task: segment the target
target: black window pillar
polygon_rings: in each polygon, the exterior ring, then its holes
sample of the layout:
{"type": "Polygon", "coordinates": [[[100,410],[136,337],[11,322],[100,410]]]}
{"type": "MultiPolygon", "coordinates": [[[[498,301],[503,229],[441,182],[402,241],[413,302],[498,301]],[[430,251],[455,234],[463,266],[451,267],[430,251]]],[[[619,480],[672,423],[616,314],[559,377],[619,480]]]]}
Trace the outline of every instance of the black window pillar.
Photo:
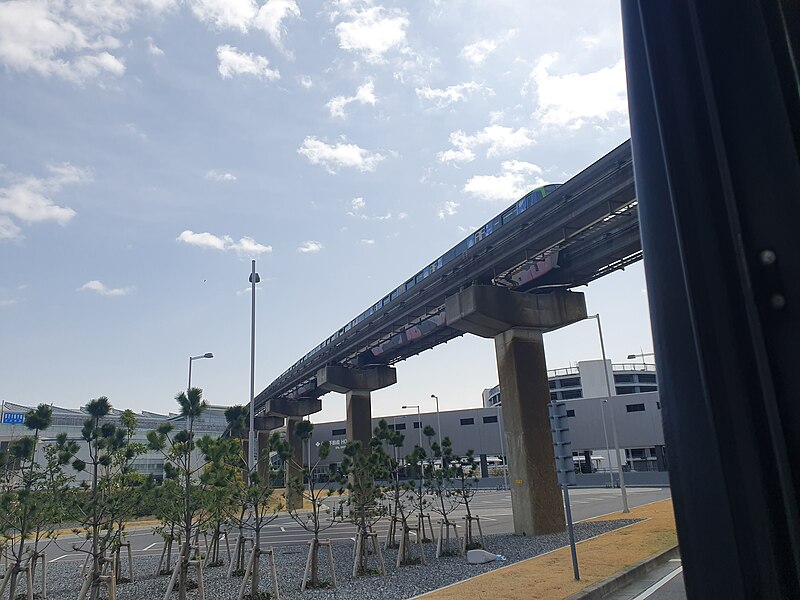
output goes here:
{"type": "Polygon", "coordinates": [[[668,2],[622,0],[634,164],[641,229],[670,472],[687,592],[690,598],[794,598],[800,589],[800,521],[797,514],[800,476],[800,399],[793,381],[800,359],[800,160],[800,105],[798,76],[800,33],[800,4],[790,1],[672,0],[668,2]]]}

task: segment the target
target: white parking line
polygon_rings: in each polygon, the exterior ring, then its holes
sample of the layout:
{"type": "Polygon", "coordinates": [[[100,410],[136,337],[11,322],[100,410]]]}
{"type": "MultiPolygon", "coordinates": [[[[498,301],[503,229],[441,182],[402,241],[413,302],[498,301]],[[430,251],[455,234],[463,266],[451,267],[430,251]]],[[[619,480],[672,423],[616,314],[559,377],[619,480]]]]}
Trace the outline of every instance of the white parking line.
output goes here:
{"type": "Polygon", "coordinates": [[[632,600],[644,600],[648,598],[659,589],[671,581],[675,577],[682,572],[682,565],[652,585],[634,598],[632,600]]]}
{"type": "Polygon", "coordinates": [[[147,551],[160,543],[158,542],[154,543],[153,543],[146,547],[141,550],[143,551],[147,551]]]}
{"type": "Polygon", "coordinates": [[[53,563],[58,561],[70,555],[63,555],[61,556],[56,558],[49,561],[47,562],[52,563],[53,563]]]}

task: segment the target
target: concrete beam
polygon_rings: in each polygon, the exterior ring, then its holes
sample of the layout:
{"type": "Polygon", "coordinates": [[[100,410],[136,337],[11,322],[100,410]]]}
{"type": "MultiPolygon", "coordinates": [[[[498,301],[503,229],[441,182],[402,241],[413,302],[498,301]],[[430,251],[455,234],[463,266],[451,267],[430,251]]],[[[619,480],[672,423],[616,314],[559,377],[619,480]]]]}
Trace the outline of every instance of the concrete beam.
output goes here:
{"type": "Polygon", "coordinates": [[[312,414],[322,410],[322,401],[316,398],[304,398],[296,400],[289,400],[285,398],[274,398],[266,402],[265,408],[267,414],[282,417],[300,417],[312,414]]]}
{"type": "Polygon", "coordinates": [[[447,298],[445,308],[447,326],[486,338],[493,338],[499,334],[514,327],[531,328],[547,332],[587,318],[585,299],[583,293],[560,290],[541,294],[530,294],[512,291],[495,286],[472,286],[447,298]]]}
{"type": "Polygon", "coordinates": [[[284,426],[284,418],[276,416],[256,416],[254,419],[254,424],[256,431],[270,431],[284,426]]]}
{"type": "Polygon", "coordinates": [[[354,390],[365,391],[373,391],[387,387],[397,382],[396,370],[392,367],[386,366],[378,366],[359,369],[341,366],[326,366],[318,371],[316,377],[318,387],[326,391],[332,391],[342,393],[347,393],[354,390]]]}

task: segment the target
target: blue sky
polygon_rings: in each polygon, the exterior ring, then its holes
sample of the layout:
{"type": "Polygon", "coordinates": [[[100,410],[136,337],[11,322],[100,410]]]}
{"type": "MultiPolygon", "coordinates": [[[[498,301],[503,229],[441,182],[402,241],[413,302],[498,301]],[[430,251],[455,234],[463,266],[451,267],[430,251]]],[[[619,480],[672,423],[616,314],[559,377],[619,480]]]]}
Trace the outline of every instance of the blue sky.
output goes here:
{"type": "MultiPolygon", "coordinates": [[[[567,179],[629,137],[618,2],[422,1],[418,2],[253,0],[14,0],[0,4],[0,353],[0,399],[77,406],[103,394],[116,406],[165,412],[174,409],[173,395],[186,385],[187,356],[211,351],[216,358],[194,363],[193,381],[216,404],[247,403],[249,390],[249,260],[256,257],[259,273],[256,386],[258,391],[313,346],[534,186],[567,179]]],[[[428,403],[436,392],[444,409],[479,403],[481,390],[497,382],[492,341],[465,337],[398,365],[398,385],[373,395],[374,414],[389,414],[405,403],[428,403]]],[[[590,311],[603,314],[610,356],[615,360],[651,346],[643,268],[639,265],[585,287],[590,311]]],[[[545,336],[550,368],[600,355],[592,323],[583,323],[545,336]]],[[[343,417],[343,396],[326,395],[322,419],[343,417]]]]}

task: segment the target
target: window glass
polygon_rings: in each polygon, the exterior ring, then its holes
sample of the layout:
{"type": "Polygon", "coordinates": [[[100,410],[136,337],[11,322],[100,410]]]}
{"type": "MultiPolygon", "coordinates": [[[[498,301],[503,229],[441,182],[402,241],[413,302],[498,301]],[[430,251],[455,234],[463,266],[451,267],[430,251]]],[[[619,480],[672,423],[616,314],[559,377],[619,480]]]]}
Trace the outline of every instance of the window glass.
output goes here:
{"type": "Polygon", "coordinates": [[[346,428],[341,428],[343,429],[333,429],[331,435],[334,436],[341,436],[346,435],[346,428]]]}
{"type": "Polygon", "coordinates": [[[460,423],[462,426],[469,425],[474,425],[474,418],[462,418],[461,420],[460,418],[460,423]]]}
{"type": "Polygon", "coordinates": [[[495,414],[491,416],[484,416],[483,419],[483,423],[496,423],[498,422],[498,418],[495,414]]]}
{"type": "Polygon", "coordinates": [[[626,405],[626,408],[627,412],[641,412],[645,411],[645,406],[642,402],[638,404],[632,404],[626,405]]]}

